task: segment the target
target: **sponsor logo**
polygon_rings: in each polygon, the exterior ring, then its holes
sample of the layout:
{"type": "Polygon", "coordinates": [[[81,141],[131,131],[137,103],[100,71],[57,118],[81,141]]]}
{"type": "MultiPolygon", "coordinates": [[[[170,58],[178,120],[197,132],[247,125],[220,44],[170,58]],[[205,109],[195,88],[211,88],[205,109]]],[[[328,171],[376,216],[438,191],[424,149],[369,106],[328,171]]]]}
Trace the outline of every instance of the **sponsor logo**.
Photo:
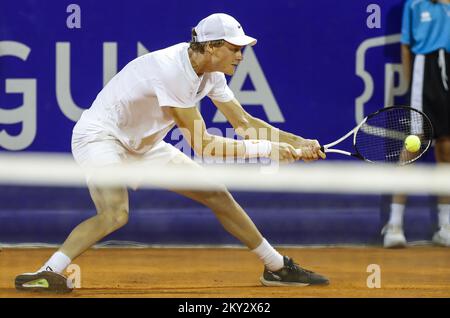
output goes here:
{"type": "Polygon", "coordinates": [[[426,11],[422,12],[421,13],[421,22],[428,22],[432,21],[432,18],[430,12],[426,11]]]}

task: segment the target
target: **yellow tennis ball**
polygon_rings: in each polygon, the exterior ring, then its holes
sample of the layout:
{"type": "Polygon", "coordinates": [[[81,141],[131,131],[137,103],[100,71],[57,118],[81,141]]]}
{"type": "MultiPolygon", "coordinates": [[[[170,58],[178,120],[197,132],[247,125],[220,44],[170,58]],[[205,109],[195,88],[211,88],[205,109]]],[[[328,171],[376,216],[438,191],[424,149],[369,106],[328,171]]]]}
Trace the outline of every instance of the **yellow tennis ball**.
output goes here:
{"type": "Polygon", "coordinates": [[[405,147],[407,151],[412,152],[416,152],[420,149],[421,145],[421,142],[419,137],[415,135],[409,135],[405,140],[405,147]]]}

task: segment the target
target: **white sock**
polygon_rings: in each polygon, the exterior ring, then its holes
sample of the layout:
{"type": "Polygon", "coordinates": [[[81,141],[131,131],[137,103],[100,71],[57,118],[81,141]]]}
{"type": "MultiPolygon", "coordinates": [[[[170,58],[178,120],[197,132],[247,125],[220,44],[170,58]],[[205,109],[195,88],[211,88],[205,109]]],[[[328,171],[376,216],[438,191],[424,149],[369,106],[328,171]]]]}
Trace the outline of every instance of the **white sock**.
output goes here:
{"type": "Polygon", "coordinates": [[[405,204],[391,203],[391,210],[390,217],[388,222],[390,225],[403,226],[403,217],[405,208],[405,204]]]}
{"type": "Polygon", "coordinates": [[[450,204],[438,204],[438,213],[439,227],[443,227],[449,225],[450,219],[450,204]]]}
{"type": "Polygon", "coordinates": [[[58,251],[54,253],[46,263],[41,267],[40,271],[46,270],[49,271],[49,270],[60,274],[64,271],[67,266],[71,263],[71,259],[63,253],[58,251]]]}
{"type": "Polygon", "coordinates": [[[270,270],[272,271],[276,271],[280,269],[284,266],[283,256],[276,251],[267,241],[264,237],[261,243],[256,249],[252,250],[263,262],[266,267],[270,270]]]}

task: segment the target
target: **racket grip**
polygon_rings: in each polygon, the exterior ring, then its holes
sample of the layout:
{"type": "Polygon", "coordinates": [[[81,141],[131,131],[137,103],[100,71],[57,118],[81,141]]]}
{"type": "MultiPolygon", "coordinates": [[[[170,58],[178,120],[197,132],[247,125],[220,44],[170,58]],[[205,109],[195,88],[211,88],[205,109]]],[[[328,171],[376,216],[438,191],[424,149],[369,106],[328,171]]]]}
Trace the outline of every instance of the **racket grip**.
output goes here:
{"type": "Polygon", "coordinates": [[[324,146],[320,146],[322,147],[320,148],[321,152],[325,153],[325,149],[324,146]]]}

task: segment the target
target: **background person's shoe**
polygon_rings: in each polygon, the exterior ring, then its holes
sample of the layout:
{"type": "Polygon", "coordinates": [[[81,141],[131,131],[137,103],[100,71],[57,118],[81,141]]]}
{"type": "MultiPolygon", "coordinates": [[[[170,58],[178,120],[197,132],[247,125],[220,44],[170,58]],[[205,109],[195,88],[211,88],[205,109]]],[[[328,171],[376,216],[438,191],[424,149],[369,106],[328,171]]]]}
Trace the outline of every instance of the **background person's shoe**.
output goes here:
{"type": "Polygon", "coordinates": [[[297,286],[320,285],[325,285],[329,284],[329,280],[325,277],[308,270],[301,268],[298,264],[294,263],[292,259],[286,256],[283,256],[284,263],[284,267],[277,271],[271,271],[266,268],[265,267],[263,275],[260,279],[261,283],[266,286],[297,286]]]}
{"type": "Polygon", "coordinates": [[[397,225],[387,224],[382,230],[381,234],[385,235],[384,236],[384,240],[383,244],[385,248],[402,248],[406,247],[407,243],[402,227],[397,225]]]}
{"type": "Polygon", "coordinates": [[[436,244],[440,246],[450,247],[450,226],[448,225],[440,228],[433,236],[432,241],[436,244]]]}
{"type": "Polygon", "coordinates": [[[72,291],[72,288],[69,288],[67,282],[67,278],[60,274],[50,271],[39,271],[34,273],[26,273],[18,275],[15,280],[15,286],[17,290],[22,291],[39,292],[62,293],[68,293],[72,291]]]}

